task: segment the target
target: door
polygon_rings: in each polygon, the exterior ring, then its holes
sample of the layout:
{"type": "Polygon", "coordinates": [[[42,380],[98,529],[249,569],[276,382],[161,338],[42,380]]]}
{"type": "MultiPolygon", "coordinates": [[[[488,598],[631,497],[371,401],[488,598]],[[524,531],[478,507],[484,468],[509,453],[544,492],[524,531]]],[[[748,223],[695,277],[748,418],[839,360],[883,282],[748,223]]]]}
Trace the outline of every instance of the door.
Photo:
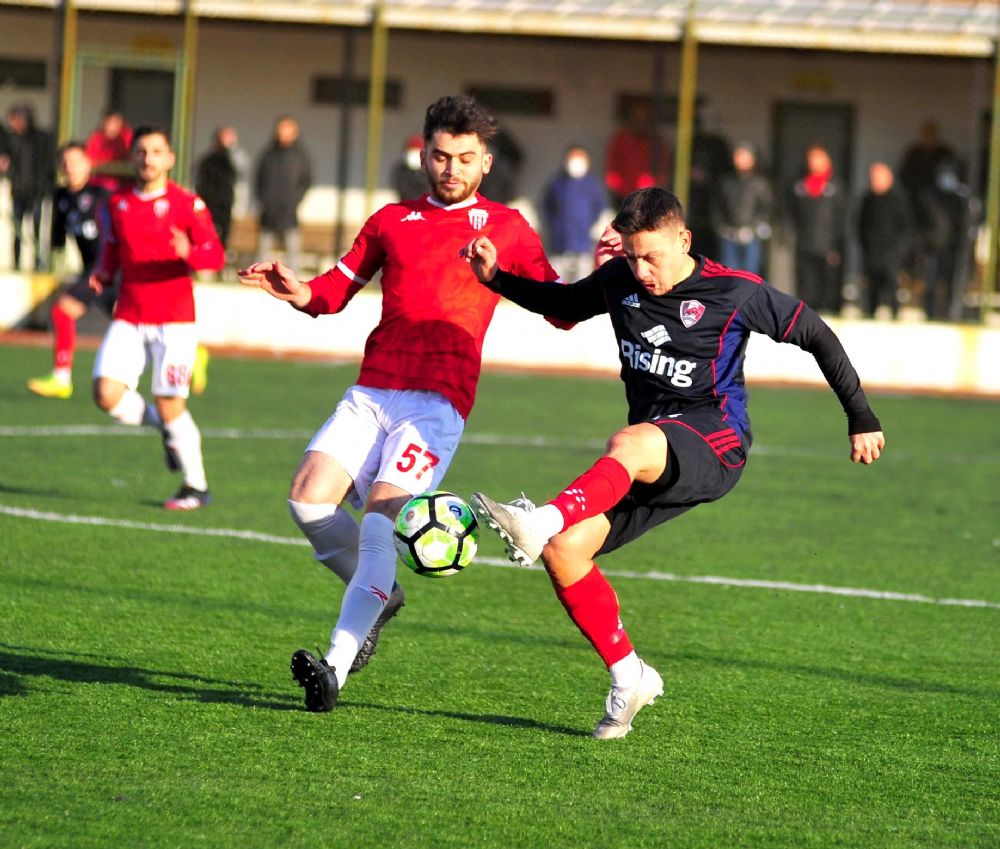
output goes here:
{"type": "Polygon", "coordinates": [[[113,67],[110,74],[108,102],[112,108],[120,110],[132,127],[144,125],[159,125],[170,131],[173,125],[174,97],[174,73],[170,71],[141,68],[113,67]]]}

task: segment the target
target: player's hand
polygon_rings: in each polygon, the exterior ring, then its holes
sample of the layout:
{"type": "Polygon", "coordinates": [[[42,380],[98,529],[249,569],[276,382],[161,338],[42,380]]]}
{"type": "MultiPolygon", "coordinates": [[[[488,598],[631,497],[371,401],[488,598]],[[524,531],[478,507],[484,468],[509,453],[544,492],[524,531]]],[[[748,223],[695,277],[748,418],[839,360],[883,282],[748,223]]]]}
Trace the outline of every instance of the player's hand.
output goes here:
{"type": "Polygon", "coordinates": [[[850,435],[851,447],[851,461],[855,463],[870,464],[879,458],[886,442],[882,431],[850,435]]]}
{"type": "Polygon", "coordinates": [[[486,236],[481,236],[474,239],[460,252],[469,264],[473,272],[482,283],[489,283],[495,276],[498,269],[498,254],[495,245],[486,236]]]}
{"type": "Polygon", "coordinates": [[[609,260],[624,255],[621,235],[609,224],[602,234],[595,248],[594,261],[595,269],[600,267],[609,260]]]}
{"type": "Polygon", "coordinates": [[[90,289],[99,295],[104,291],[105,285],[103,280],[95,274],[91,274],[88,279],[88,285],[90,289]]]}
{"type": "Polygon", "coordinates": [[[187,234],[182,230],[174,226],[171,226],[171,243],[176,254],[180,259],[185,260],[189,257],[191,250],[191,241],[187,234]]]}
{"type": "Polygon", "coordinates": [[[299,307],[309,300],[306,295],[312,296],[309,287],[296,278],[294,272],[279,261],[265,261],[255,263],[243,270],[238,271],[238,279],[244,285],[260,288],[277,299],[292,302],[299,307]]]}

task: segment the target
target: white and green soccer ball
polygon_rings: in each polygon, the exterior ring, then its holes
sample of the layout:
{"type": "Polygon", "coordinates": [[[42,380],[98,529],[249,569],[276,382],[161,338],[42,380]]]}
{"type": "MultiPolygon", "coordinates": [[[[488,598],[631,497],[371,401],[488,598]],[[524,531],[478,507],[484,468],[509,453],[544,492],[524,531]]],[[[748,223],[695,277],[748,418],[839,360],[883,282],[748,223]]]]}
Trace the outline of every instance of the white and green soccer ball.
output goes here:
{"type": "Polygon", "coordinates": [[[477,550],[479,531],[477,520],[470,506],[460,496],[444,491],[432,491],[414,497],[403,506],[394,524],[394,542],[397,553],[405,565],[417,574],[432,577],[441,577],[457,574],[472,562],[477,550]]]}

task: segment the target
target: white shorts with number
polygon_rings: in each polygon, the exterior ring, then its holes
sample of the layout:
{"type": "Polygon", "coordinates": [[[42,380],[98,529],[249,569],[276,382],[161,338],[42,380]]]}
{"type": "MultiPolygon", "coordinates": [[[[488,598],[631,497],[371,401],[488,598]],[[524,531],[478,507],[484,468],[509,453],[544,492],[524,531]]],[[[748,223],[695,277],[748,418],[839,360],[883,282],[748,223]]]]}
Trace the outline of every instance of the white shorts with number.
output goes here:
{"type": "Polygon", "coordinates": [[[458,446],[464,429],[464,420],[447,399],[433,391],[384,389],[353,385],[347,391],[333,414],[314,436],[307,449],[331,456],[342,465],[354,482],[354,490],[348,500],[356,507],[363,506],[375,481],[384,481],[414,495],[437,488],[444,476],[458,446]]]}
{"type": "Polygon", "coordinates": [[[152,364],[151,387],[152,394],[157,397],[188,397],[191,372],[195,362],[198,340],[195,323],[137,324],[114,319],[105,335],[97,355],[93,372],[93,378],[111,378],[136,390],[140,378],[147,365],[152,364]]]}

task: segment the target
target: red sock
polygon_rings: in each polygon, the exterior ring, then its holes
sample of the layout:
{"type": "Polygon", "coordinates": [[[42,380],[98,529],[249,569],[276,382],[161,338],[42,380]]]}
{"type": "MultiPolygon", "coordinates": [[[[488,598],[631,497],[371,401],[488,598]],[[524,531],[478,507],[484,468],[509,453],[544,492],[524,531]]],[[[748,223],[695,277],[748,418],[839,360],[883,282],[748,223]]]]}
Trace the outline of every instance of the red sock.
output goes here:
{"type": "Polygon", "coordinates": [[[574,623],[593,646],[607,667],[627,656],[633,651],[633,647],[619,617],[619,603],[615,591],[595,563],[591,571],[583,578],[566,588],[556,587],[556,594],[574,623]]]}
{"type": "Polygon", "coordinates": [[[603,513],[615,505],[625,496],[632,484],[631,476],[622,464],[613,458],[605,456],[598,460],[591,468],[572,483],[549,503],[557,507],[563,517],[565,529],[586,519],[603,513]]]}
{"type": "Polygon", "coordinates": [[[50,314],[54,331],[54,363],[56,368],[71,368],[76,344],[76,321],[56,305],[53,305],[50,314]]]}

